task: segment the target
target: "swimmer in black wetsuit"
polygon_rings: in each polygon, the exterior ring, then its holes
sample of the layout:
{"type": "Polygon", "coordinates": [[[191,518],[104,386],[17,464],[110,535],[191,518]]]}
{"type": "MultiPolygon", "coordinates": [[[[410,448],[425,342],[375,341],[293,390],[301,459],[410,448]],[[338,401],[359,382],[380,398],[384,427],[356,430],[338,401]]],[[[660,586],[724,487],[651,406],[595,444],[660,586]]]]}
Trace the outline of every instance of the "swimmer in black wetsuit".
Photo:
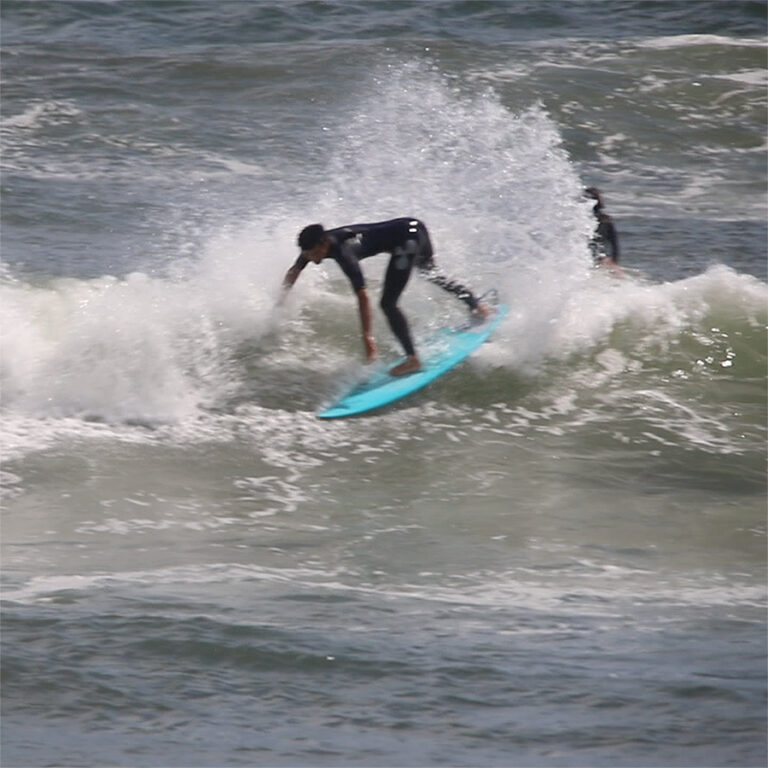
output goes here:
{"type": "Polygon", "coordinates": [[[368,363],[375,359],[377,352],[375,341],[371,333],[371,319],[370,304],[363,275],[359,263],[362,259],[382,253],[390,253],[390,260],[386,272],[380,305],[388,320],[391,330],[400,342],[407,356],[404,362],[390,370],[391,375],[401,375],[420,370],[421,364],[415,351],[406,318],[398,307],[397,303],[414,266],[432,282],[455,295],[467,304],[471,311],[484,318],[490,312],[468,289],[438,273],[433,257],[433,250],[427,229],[421,221],[410,218],[399,218],[388,221],[346,226],[326,231],[320,223],[305,227],[297,237],[301,253],[285,275],[283,286],[286,291],[295,283],[304,267],[311,261],[318,264],[327,257],[334,259],[348,278],[357,296],[364,344],[368,363]]]}
{"type": "Polygon", "coordinates": [[[594,187],[588,187],[585,191],[586,196],[596,201],[593,210],[598,223],[595,233],[590,242],[590,248],[595,265],[605,265],[613,268],[617,268],[620,254],[616,229],[611,218],[603,209],[604,204],[599,190],[594,187]]]}

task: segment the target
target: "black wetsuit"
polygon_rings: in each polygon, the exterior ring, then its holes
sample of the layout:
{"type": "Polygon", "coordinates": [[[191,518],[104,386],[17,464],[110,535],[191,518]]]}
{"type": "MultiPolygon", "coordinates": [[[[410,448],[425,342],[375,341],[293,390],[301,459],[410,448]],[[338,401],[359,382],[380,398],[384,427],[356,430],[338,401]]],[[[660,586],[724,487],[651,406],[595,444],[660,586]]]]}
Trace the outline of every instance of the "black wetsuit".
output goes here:
{"type": "MultiPolygon", "coordinates": [[[[388,221],[364,224],[357,224],[329,230],[325,233],[332,244],[328,256],[336,261],[349,280],[355,292],[365,287],[365,281],[359,263],[362,259],[382,253],[389,253],[391,257],[386,272],[380,305],[388,320],[390,327],[408,355],[415,354],[407,322],[397,305],[398,300],[407,283],[414,265],[428,279],[458,297],[474,310],[478,303],[473,293],[460,284],[446,278],[438,273],[433,258],[433,250],[427,229],[421,221],[411,218],[399,218],[388,221]]],[[[292,268],[302,271],[309,260],[301,253],[292,268]]]]}
{"type": "Polygon", "coordinates": [[[590,242],[590,248],[592,252],[593,260],[596,264],[606,258],[611,259],[613,263],[618,264],[620,254],[617,233],[614,225],[610,216],[599,210],[595,212],[598,222],[595,234],[590,242]]]}

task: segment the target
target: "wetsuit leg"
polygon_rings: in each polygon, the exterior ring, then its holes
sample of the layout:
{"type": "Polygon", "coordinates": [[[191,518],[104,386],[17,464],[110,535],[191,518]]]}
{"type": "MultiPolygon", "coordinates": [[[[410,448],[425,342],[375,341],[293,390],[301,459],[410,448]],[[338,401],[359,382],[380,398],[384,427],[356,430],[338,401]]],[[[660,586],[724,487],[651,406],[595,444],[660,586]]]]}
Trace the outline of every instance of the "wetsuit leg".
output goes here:
{"type": "Polygon", "coordinates": [[[455,295],[469,306],[470,310],[474,310],[478,306],[478,301],[471,291],[461,284],[446,277],[439,273],[433,259],[433,250],[427,229],[424,225],[420,224],[417,235],[418,239],[419,252],[415,258],[415,264],[426,279],[445,290],[455,295]]]}
{"type": "Polygon", "coordinates": [[[438,272],[434,262],[431,260],[425,264],[419,264],[419,268],[421,273],[426,279],[445,290],[455,295],[462,301],[466,303],[471,310],[475,309],[479,302],[472,292],[467,288],[461,284],[446,277],[438,272]]]}
{"type": "Polygon", "coordinates": [[[413,263],[412,256],[397,249],[401,252],[392,255],[386,271],[380,305],[387,318],[392,331],[399,341],[407,355],[414,355],[415,351],[406,318],[397,306],[397,302],[409,279],[413,263]]]}

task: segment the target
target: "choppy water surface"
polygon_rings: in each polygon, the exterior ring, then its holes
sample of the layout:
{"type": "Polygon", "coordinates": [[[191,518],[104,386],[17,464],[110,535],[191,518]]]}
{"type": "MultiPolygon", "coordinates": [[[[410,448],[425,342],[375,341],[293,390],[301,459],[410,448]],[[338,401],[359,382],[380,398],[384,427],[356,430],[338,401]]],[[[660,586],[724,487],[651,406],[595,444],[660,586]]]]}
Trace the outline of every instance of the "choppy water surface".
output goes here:
{"type": "MultiPolygon", "coordinates": [[[[2,230],[3,730],[3,765],[258,766],[756,766],[765,764],[765,428],[766,424],[765,5],[751,2],[456,2],[5,2],[2,7],[2,230]],[[469,362],[403,404],[367,417],[326,423],[313,414],[362,369],[355,303],[339,270],[308,267],[283,308],[274,306],[282,276],[296,255],[295,232],[314,220],[332,226],[403,215],[426,220],[444,270],[481,291],[494,286],[512,311],[498,332],[469,362]],[[580,189],[599,185],[622,238],[623,278],[591,270],[587,241],[594,222],[580,189]]],[[[414,279],[401,300],[417,338],[462,316],[459,304],[414,279]]],[[[384,356],[397,356],[395,345],[379,312],[373,327],[384,356]]],[[[372,294],[380,289],[384,258],[364,264],[372,294]]]]}

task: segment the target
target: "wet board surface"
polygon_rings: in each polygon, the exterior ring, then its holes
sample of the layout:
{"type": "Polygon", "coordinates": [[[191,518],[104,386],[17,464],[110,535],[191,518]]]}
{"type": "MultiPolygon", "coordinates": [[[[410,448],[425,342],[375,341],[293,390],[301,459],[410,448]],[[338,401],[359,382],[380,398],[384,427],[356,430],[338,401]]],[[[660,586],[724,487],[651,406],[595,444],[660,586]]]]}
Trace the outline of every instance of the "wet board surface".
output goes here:
{"type": "Polygon", "coordinates": [[[364,381],[356,384],[348,391],[340,396],[332,405],[318,412],[317,416],[324,419],[339,418],[365,413],[393,403],[423,388],[458,365],[489,338],[508,312],[508,306],[499,303],[488,319],[481,323],[469,324],[441,329],[419,344],[419,352],[422,363],[422,369],[414,373],[396,377],[389,375],[388,371],[395,363],[377,371],[364,381]]]}

